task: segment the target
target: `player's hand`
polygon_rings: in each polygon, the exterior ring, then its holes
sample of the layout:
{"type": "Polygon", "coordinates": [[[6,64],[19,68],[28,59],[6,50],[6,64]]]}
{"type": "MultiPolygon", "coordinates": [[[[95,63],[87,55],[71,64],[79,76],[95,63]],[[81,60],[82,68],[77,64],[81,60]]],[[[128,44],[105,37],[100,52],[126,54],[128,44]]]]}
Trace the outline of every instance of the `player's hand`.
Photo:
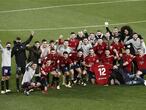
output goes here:
{"type": "Polygon", "coordinates": [[[104,23],[106,28],[107,27],[109,26],[109,23],[107,22],[104,23]]]}
{"type": "Polygon", "coordinates": [[[34,36],[34,31],[31,31],[31,35],[34,36]]]}
{"type": "Polygon", "coordinates": [[[63,37],[63,35],[61,35],[60,34],[59,39],[62,39],[63,37]]]}
{"type": "Polygon", "coordinates": [[[67,38],[67,40],[70,40],[70,38],[67,38]]]}
{"type": "Polygon", "coordinates": [[[85,33],[88,31],[85,29],[82,31],[85,33]]]}
{"type": "Polygon", "coordinates": [[[113,69],[117,69],[118,68],[115,64],[113,67],[113,69]]]}
{"type": "Polygon", "coordinates": [[[82,41],[79,41],[79,44],[82,44],[82,41]]]}
{"type": "Polygon", "coordinates": [[[122,57],[124,55],[120,53],[119,56],[122,57]]]}
{"type": "Polygon", "coordinates": [[[27,43],[26,47],[30,47],[29,43],[28,45],[27,43]]]}
{"type": "Polygon", "coordinates": [[[143,74],[141,71],[137,71],[136,75],[139,76],[143,74]]]}
{"type": "Polygon", "coordinates": [[[56,44],[57,43],[60,41],[56,40],[56,44]]]}

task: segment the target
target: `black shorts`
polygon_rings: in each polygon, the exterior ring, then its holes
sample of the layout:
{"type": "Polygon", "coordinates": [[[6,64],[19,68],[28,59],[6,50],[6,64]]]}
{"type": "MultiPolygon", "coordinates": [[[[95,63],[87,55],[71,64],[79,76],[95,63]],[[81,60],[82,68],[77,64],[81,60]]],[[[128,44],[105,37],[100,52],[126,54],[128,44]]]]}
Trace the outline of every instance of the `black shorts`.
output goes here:
{"type": "Polygon", "coordinates": [[[61,70],[63,73],[70,71],[70,70],[69,66],[63,66],[62,65],[61,70]]]}
{"type": "Polygon", "coordinates": [[[7,66],[3,66],[2,69],[2,76],[10,76],[11,74],[11,67],[7,66]]]}
{"type": "Polygon", "coordinates": [[[25,82],[24,85],[23,83],[21,87],[24,89],[29,88],[27,87],[31,86],[31,83],[29,82],[25,82]]]}
{"type": "Polygon", "coordinates": [[[92,72],[88,70],[87,69],[87,73],[89,77],[89,79],[95,79],[95,74],[92,72]]]}
{"type": "Polygon", "coordinates": [[[26,73],[25,72],[25,67],[21,67],[17,66],[16,70],[16,74],[19,75],[26,73]]]}
{"type": "Polygon", "coordinates": [[[41,85],[44,87],[48,85],[47,78],[47,76],[43,75],[41,75],[41,85]]]}

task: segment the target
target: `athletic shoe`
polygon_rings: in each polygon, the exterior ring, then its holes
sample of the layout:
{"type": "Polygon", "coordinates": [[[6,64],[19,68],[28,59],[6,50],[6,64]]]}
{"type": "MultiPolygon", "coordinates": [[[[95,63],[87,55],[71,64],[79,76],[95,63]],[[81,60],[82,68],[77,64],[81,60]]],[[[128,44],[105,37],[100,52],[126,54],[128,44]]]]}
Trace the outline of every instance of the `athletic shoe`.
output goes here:
{"type": "Polygon", "coordinates": [[[64,85],[66,86],[64,87],[71,88],[73,87],[69,84],[68,85],[64,85]]]}
{"type": "Polygon", "coordinates": [[[88,84],[84,83],[83,82],[83,86],[86,86],[88,84]]]}
{"type": "Polygon", "coordinates": [[[33,92],[34,90],[35,89],[30,89],[29,92],[33,92]]]}
{"type": "Polygon", "coordinates": [[[55,87],[59,90],[60,90],[60,86],[55,87]]]}
{"type": "Polygon", "coordinates": [[[74,82],[75,85],[77,82],[77,80],[72,81],[74,82]]]}
{"type": "Polygon", "coordinates": [[[6,92],[5,91],[1,91],[1,94],[5,94],[6,92]]]}
{"type": "Polygon", "coordinates": [[[27,92],[25,89],[24,94],[25,95],[29,96],[28,95],[30,94],[28,90],[27,92]]]}
{"type": "Polygon", "coordinates": [[[144,84],[146,87],[146,80],[144,80],[144,84]]]}
{"type": "Polygon", "coordinates": [[[8,93],[12,91],[8,89],[7,90],[6,88],[6,93],[8,93]]]}
{"type": "Polygon", "coordinates": [[[103,86],[110,86],[107,84],[105,85],[103,86]]]}

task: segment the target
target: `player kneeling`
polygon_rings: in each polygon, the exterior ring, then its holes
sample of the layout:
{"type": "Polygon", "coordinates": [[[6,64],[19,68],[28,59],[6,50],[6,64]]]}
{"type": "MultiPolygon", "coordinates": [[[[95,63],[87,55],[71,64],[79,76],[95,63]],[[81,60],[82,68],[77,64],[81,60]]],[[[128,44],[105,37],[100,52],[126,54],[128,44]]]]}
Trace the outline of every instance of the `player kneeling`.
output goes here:
{"type": "Polygon", "coordinates": [[[22,81],[21,85],[22,83],[22,89],[24,90],[24,94],[27,95],[31,94],[30,93],[30,91],[31,89],[39,87],[41,84],[40,83],[36,83],[32,82],[32,79],[35,73],[37,66],[37,64],[31,62],[27,64],[26,67],[25,73],[23,77],[22,81]]]}
{"type": "Polygon", "coordinates": [[[47,93],[48,89],[47,75],[50,73],[52,76],[53,74],[54,80],[54,82],[56,82],[57,89],[60,89],[59,81],[60,83],[59,78],[60,80],[60,72],[57,71],[55,67],[54,69],[54,65],[53,65],[51,60],[49,60],[45,62],[45,65],[44,63],[41,69],[41,79],[42,87],[43,91],[41,92],[46,93],[47,93]]]}

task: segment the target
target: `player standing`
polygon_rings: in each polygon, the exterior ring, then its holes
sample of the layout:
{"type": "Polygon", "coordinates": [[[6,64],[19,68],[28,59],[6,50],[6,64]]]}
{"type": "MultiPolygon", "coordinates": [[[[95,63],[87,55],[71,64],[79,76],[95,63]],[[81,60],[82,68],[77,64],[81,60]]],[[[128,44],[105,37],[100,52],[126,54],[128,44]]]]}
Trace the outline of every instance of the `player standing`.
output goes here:
{"type": "Polygon", "coordinates": [[[16,74],[16,82],[17,92],[21,91],[20,90],[20,86],[19,81],[20,83],[20,78],[23,76],[21,75],[25,73],[26,59],[27,61],[26,52],[26,45],[28,45],[31,41],[33,37],[34,33],[35,32],[31,32],[31,34],[29,38],[24,42],[22,42],[20,37],[17,37],[15,42],[14,40],[14,48],[13,46],[11,56],[12,58],[15,54],[16,67],[17,65],[16,74]]]}
{"type": "Polygon", "coordinates": [[[2,65],[1,63],[2,69],[2,73],[1,88],[1,94],[4,94],[7,93],[12,91],[9,89],[9,81],[11,73],[11,43],[9,42],[6,43],[6,47],[4,49],[1,43],[1,40],[0,42],[0,49],[2,53],[2,65]],[[4,87],[4,82],[6,84],[4,87]],[[6,89],[5,91],[5,87],[6,85],[6,89]]]}

